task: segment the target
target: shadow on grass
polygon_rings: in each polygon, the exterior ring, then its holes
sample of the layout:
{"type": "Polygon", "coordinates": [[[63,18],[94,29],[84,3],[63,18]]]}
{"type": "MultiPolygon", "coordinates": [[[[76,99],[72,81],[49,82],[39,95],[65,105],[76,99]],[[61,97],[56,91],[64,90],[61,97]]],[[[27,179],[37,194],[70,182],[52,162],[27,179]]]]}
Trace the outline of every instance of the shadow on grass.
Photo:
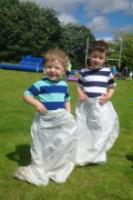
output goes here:
{"type": "Polygon", "coordinates": [[[12,160],[17,162],[19,166],[26,166],[30,164],[31,162],[30,147],[30,145],[26,144],[24,145],[17,145],[15,151],[7,154],[8,159],[12,160]]]}
{"type": "MultiPolygon", "coordinates": [[[[133,154],[127,154],[126,156],[127,157],[125,158],[133,163],[133,154]]],[[[132,166],[133,169],[133,164],[132,166]]]]}

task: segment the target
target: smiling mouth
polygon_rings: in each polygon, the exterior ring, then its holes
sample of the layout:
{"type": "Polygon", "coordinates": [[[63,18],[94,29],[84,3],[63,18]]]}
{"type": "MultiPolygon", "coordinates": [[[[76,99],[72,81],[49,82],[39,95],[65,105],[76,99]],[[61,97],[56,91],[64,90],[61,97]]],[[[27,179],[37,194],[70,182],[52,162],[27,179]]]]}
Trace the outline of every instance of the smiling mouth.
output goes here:
{"type": "Polygon", "coordinates": [[[56,74],[52,73],[48,75],[52,76],[56,76],[56,74]]]}
{"type": "Polygon", "coordinates": [[[50,78],[55,78],[53,79],[57,78],[57,75],[53,74],[52,74],[49,75],[50,78]]]}

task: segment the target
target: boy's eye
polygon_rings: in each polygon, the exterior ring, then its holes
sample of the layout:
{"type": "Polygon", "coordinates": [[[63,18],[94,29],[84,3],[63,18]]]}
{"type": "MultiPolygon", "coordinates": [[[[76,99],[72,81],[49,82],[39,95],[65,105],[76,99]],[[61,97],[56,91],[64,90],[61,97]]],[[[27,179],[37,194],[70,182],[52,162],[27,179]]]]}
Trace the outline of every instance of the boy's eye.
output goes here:
{"type": "Polygon", "coordinates": [[[48,65],[47,64],[46,68],[52,68],[52,66],[48,65]]]}
{"type": "Polygon", "coordinates": [[[105,58],[103,57],[98,58],[101,60],[102,60],[105,58]]]}
{"type": "Polygon", "coordinates": [[[49,69],[55,68],[53,69],[59,70],[60,68],[60,66],[55,66],[47,65],[46,68],[49,69]]]}
{"type": "Polygon", "coordinates": [[[59,70],[61,68],[59,66],[55,66],[55,69],[59,70]]]}

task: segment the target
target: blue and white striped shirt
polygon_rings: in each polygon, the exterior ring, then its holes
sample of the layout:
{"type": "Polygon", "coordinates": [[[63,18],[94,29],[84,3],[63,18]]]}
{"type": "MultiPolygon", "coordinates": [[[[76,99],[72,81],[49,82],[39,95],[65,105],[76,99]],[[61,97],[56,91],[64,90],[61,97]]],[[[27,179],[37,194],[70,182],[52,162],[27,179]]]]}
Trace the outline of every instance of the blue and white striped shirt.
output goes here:
{"type": "Polygon", "coordinates": [[[37,96],[39,99],[48,110],[55,110],[61,108],[65,108],[65,102],[70,101],[70,98],[68,86],[66,82],[62,80],[56,81],[49,80],[48,78],[43,78],[43,79],[36,82],[28,89],[24,92],[24,96],[37,96]]]}
{"type": "Polygon", "coordinates": [[[81,70],[79,78],[78,83],[79,86],[88,97],[92,98],[101,96],[102,94],[106,94],[107,92],[107,88],[116,86],[115,85],[115,82],[111,71],[110,68],[106,67],[102,67],[104,68],[96,69],[95,70],[93,69],[85,68],[81,70]]]}

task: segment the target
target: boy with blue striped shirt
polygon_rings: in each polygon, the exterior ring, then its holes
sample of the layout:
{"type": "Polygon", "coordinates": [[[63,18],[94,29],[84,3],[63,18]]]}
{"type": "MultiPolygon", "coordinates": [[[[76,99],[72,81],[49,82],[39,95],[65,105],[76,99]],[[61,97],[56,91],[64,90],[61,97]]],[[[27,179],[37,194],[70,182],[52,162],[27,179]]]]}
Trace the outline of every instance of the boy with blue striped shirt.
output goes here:
{"type": "MultiPolygon", "coordinates": [[[[71,112],[70,100],[69,91],[67,83],[63,80],[62,81],[62,76],[65,74],[68,61],[69,61],[67,55],[66,58],[63,54],[62,57],[64,56],[64,61],[63,58],[57,58],[56,60],[56,53],[60,50],[49,50],[49,51],[45,56],[45,78],[42,79],[34,83],[30,88],[25,91],[24,96],[24,100],[28,103],[34,106],[38,112],[43,113],[47,112],[49,110],[55,110],[59,109],[64,108],[70,112],[71,112]],[[37,96],[40,99],[38,100],[33,97],[37,96]],[[48,56],[50,55],[51,57],[48,56]]],[[[64,54],[61,52],[60,52],[60,53],[64,54]]]]}
{"type": "Polygon", "coordinates": [[[66,71],[69,59],[66,53],[60,49],[50,49],[45,55],[45,77],[42,79],[36,82],[28,89],[24,93],[24,100],[31,105],[35,107],[36,113],[31,129],[32,140],[31,151],[31,155],[32,161],[30,165],[25,167],[20,167],[15,174],[15,177],[21,180],[24,180],[36,185],[46,185],[49,183],[49,179],[51,179],[58,183],[65,182],[67,178],[70,174],[74,168],[75,164],[77,141],[77,127],[74,118],[70,112],[71,112],[70,98],[68,86],[66,82],[62,78],[66,71]]]}

